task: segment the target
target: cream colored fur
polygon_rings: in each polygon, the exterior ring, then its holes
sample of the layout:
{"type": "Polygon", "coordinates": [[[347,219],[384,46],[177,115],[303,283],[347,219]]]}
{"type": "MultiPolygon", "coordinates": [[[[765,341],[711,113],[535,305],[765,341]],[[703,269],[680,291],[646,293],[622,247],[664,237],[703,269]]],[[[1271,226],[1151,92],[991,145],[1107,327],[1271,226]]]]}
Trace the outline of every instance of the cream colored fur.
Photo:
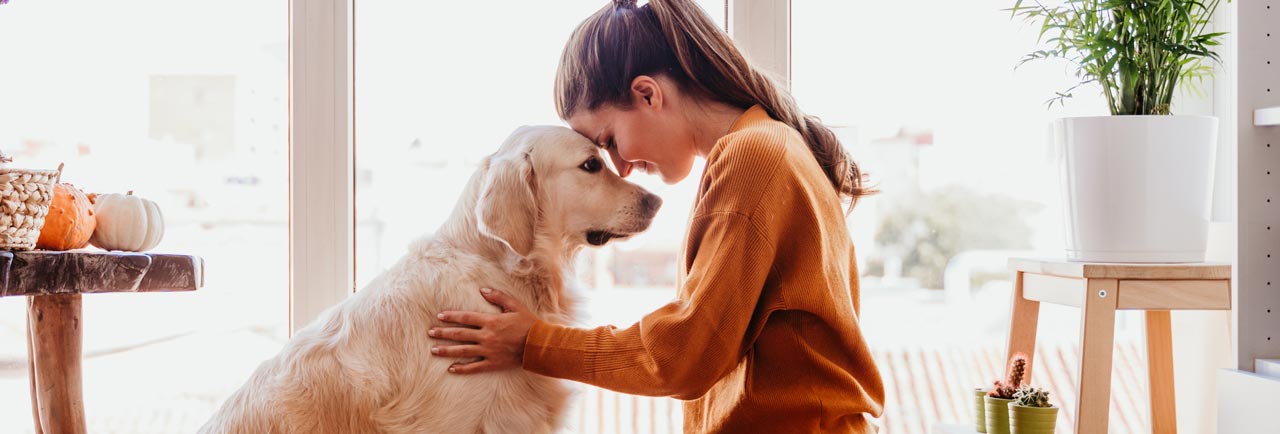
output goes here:
{"type": "Polygon", "coordinates": [[[406,255],[364,288],[297,333],[276,357],[265,361],[199,432],[203,434],[524,433],[551,433],[557,428],[571,391],[565,383],[518,369],[469,375],[449,374],[446,367],[458,360],[433,357],[428,350],[440,342],[426,336],[429,327],[444,325],[434,318],[444,310],[499,311],[477,292],[482,286],[498,289],[521,301],[545,321],[568,325],[574,316],[569,265],[590,231],[607,231],[623,237],[646,229],[660,201],[639,187],[625,181],[606,168],[593,174],[583,169],[584,161],[599,157],[599,150],[587,139],[563,127],[523,127],[517,130],[472,178],[449,220],[433,235],[414,241],[406,255]]]}

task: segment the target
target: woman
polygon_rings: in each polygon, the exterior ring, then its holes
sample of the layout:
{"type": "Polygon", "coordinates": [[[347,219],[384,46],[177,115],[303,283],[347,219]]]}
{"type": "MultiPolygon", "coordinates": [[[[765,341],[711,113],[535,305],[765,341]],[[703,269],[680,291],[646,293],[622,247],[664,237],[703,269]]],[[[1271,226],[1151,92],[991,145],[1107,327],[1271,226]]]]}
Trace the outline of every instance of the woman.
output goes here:
{"type": "Polygon", "coordinates": [[[673,183],[686,179],[697,156],[707,159],[682,256],[677,300],[649,314],[630,328],[603,327],[583,329],[547,324],[499,291],[481,290],[486,299],[503,308],[503,313],[444,312],[441,319],[468,326],[433,329],[430,336],[466,343],[433,349],[439,356],[483,359],[449,368],[457,375],[516,368],[632,394],[675,397],[684,400],[685,432],[763,433],[876,432],[868,418],[880,416],[885,395],[880,375],[858,325],[859,290],[854,251],[846,226],[842,198],[853,201],[866,194],[860,172],[829,129],[800,112],[790,96],[749,64],[728,38],[692,0],[652,0],[639,8],[633,0],[608,5],[579,25],[564,50],[555,85],[557,112],[572,128],[606,148],[622,177],[637,169],[673,183]]]}

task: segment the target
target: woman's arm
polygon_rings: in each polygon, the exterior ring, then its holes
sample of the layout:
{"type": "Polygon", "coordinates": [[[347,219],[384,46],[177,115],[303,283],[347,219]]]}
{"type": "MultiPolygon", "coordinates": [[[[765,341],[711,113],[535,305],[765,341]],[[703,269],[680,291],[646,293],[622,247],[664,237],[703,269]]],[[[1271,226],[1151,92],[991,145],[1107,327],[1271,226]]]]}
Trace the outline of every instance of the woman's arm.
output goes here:
{"type": "Polygon", "coordinates": [[[746,215],[733,212],[715,212],[695,217],[690,232],[689,271],[679,299],[645,316],[640,322],[622,330],[609,326],[587,329],[560,326],[538,321],[521,306],[510,306],[510,300],[499,294],[486,296],[504,309],[504,313],[493,315],[469,312],[443,312],[443,320],[479,327],[475,329],[454,328],[437,330],[435,336],[476,344],[440,348],[438,354],[449,357],[485,357],[482,361],[451,367],[451,372],[472,373],[523,365],[525,369],[545,375],[578,381],[626,393],[693,399],[701,395],[740,362],[768,312],[781,306],[757,306],[761,292],[772,275],[774,245],[746,215]],[[750,329],[755,315],[761,315],[754,331],[750,329]]]}

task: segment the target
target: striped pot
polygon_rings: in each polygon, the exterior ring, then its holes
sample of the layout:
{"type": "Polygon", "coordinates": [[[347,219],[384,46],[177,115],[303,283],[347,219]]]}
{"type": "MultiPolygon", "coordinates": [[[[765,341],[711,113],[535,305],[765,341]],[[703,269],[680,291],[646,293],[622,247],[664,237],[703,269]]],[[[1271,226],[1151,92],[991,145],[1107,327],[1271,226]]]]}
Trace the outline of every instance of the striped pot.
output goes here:
{"type": "Polygon", "coordinates": [[[1008,399],[994,398],[989,396],[984,397],[986,414],[985,413],[986,431],[987,434],[1010,434],[1008,407],[1012,400],[1008,399]]]}
{"type": "Polygon", "coordinates": [[[985,417],[986,411],[984,398],[988,392],[988,389],[978,388],[974,390],[975,414],[975,428],[978,433],[986,433],[986,419],[985,417]]]}
{"type": "Polygon", "coordinates": [[[1054,434],[1058,411],[1057,407],[1026,407],[1008,403],[1008,409],[1011,434],[1054,434]]]}

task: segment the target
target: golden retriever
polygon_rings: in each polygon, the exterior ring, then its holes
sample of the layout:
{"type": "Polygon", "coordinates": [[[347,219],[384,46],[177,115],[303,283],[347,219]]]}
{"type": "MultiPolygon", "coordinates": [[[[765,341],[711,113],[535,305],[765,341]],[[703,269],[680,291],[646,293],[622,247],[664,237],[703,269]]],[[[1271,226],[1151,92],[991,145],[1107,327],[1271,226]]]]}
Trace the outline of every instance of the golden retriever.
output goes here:
{"type": "Polygon", "coordinates": [[[599,245],[646,230],[662,201],[656,196],[624,180],[605,166],[599,150],[589,139],[563,127],[523,127],[514,132],[496,153],[487,158],[470,181],[448,221],[433,235],[415,241],[403,258],[346,301],[326,311],[320,318],[298,332],[276,357],[265,361],[199,432],[203,434],[549,433],[558,428],[571,391],[565,383],[518,369],[473,375],[451,375],[446,368],[457,360],[431,356],[428,328],[443,325],[435,317],[442,310],[499,311],[478,294],[481,286],[498,289],[521,301],[543,320],[566,325],[572,318],[571,264],[576,252],[585,245],[599,245]]]}

